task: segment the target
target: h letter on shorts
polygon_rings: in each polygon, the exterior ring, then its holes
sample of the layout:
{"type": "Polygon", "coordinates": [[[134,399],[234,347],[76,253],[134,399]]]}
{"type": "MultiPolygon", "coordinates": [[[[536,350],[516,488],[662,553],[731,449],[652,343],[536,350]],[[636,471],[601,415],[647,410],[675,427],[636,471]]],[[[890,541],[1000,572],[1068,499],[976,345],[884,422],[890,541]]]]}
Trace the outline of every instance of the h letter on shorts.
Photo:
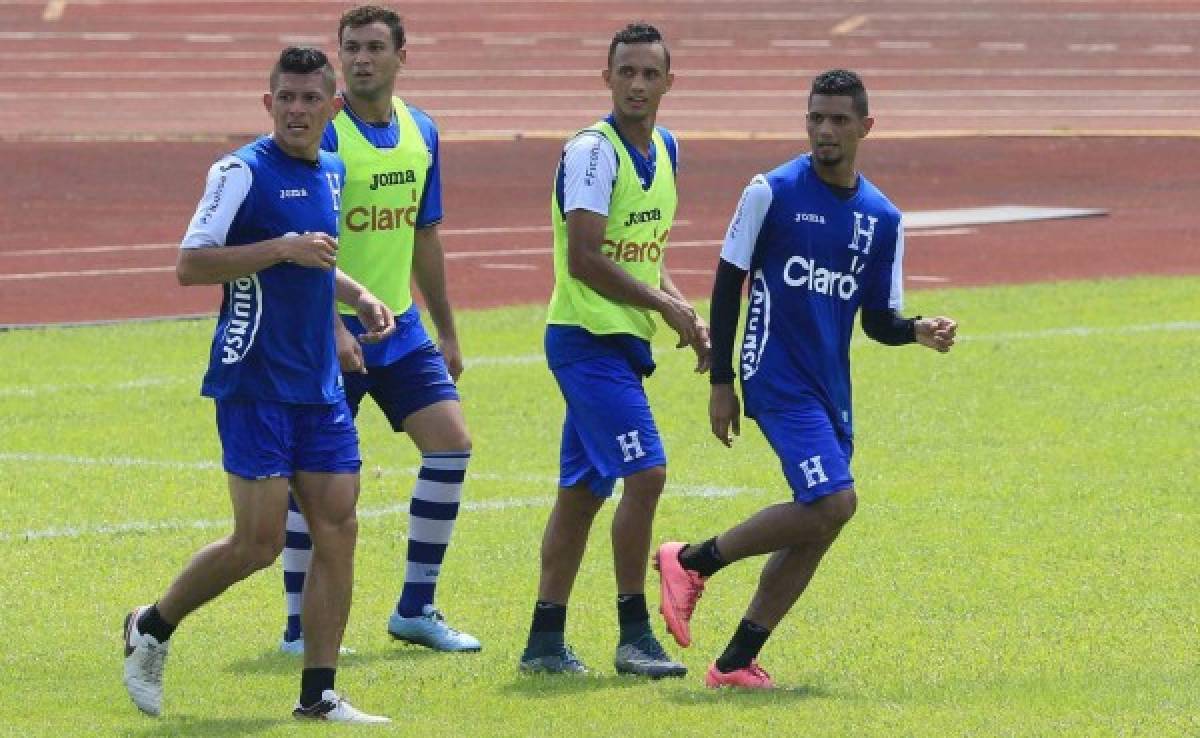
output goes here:
{"type": "Polygon", "coordinates": [[[820,456],[814,456],[806,460],[799,462],[798,466],[805,475],[807,483],[807,487],[811,489],[815,485],[829,481],[823,469],[820,456]]]}
{"type": "Polygon", "coordinates": [[[618,435],[616,439],[620,447],[623,454],[623,461],[627,463],[646,456],[639,439],[637,430],[633,430],[626,433],[618,435]]]}

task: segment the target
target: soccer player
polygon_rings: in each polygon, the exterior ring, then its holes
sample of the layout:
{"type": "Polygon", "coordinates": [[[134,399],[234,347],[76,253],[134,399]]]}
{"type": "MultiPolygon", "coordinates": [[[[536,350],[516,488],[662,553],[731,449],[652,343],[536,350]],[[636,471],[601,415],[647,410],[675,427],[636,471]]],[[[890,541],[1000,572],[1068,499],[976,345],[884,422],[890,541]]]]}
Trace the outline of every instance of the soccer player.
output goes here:
{"type": "Polygon", "coordinates": [[[857,147],[873,126],[864,85],[855,73],[838,69],[819,74],[811,85],[806,119],[811,152],[754,178],[745,190],[726,235],[712,293],[713,364],[711,374],[710,417],[712,432],[727,448],[741,429],[732,360],[742,284],[752,271],[746,327],[739,356],[746,415],[755,419],[780,460],[793,500],[767,507],[724,533],[697,544],[664,543],[655,555],[661,578],[662,612],[669,630],[683,648],[691,644],[689,619],[709,577],[729,564],[751,556],[769,554],[756,593],[724,653],[709,668],[704,681],[710,687],[772,688],[773,683],[756,659],[768,636],[804,591],[823,556],[856,510],[856,494],[849,466],[853,447],[849,347],[855,314],[862,308],[862,327],[870,338],[888,345],[918,343],[944,353],[954,345],[956,322],[948,318],[902,318],[903,227],[900,212],[855,166],[857,147]]]}
{"type": "MultiPolygon", "coordinates": [[[[397,330],[387,341],[363,348],[367,372],[346,376],[347,401],[356,416],[364,395],[370,394],[396,432],[406,432],[423,456],[410,503],[405,581],[387,628],[392,637],[440,651],[469,652],[481,650],[479,639],[450,627],[434,604],[435,590],[459,510],[471,443],[455,384],[464,367],[446,291],[442,248],[437,227],[442,218],[438,133],[433,121],[422,111],[393,96],[396,76],[406,59],[405,30],[398,15],[388,8],[366,5],[348,10],[339,21],[339,59],[343,74],[342,110],[326,130],[321,147],[340,156],[348,173],[343,192],[339,267],[382,299],[397,314],[397,330]],[[411,295],[410,282],[414,277],[439,337],[437,346],[429,339],[411,295]]],[[[302,654],[305,645],[299,616],[311,544],[304,520],[293,502],[289,513],[283,561],[287,622],[280,650],[302,654]]],[[[351,308],[341,305],[342,317],[350,331],[362,331],[351,308]]]]}
{"type": "Polygon", "coordinates": [[[679,347],[691,345],[697,356],[697,371],[708,370],[708,328],[672,283],[663,263],[676,206],[677,144],[670,132],[654,124],[660,101],[673,82],[668,51],[657,28],[633,23],[613,36],[603,77],[612,94],[613,112],[566,142],[552,195],[555,281],[545,336],[546,357],[567,405],[562,433],[559,490],[542,541],[540,582],[528,640],[519,665],[525,672],[580,673],[587,669],[564,641],[567,605],[594,517],[621,477],[625,487],[611,527],[620,633],[614,662],[618,673],[653,677],[684,676],[686,668],[669,657],[651,630],[644,591],[654,514],[666,480],[666,458],[642,383],[655,368],[650,345],[656,311],[679,336],[679,347]]]}
{"type": "Polygon", "coordinates": [[[232,534],[199,550],[155,604],[136,608],[126,617],[124,683],[136,706],[149,715],[160,715],[165,662],[172,634],[182,619],[237,582],[274,562],[282,546],[290,480],[314,537],[312,570],[303,615],[309,636],[295,717],[350,723],[390,722],[351,707],[334,689],[339,648],[350,607],[360,461],[357,434],[345,402],[335,343],[355,342],[336,318],[334,298],[355,306],[369,338],[381,338],[395,326],[387,308],[355,282],[336,273],[338,209],[345,168],[335,157],[319,150],[321,134],[337,108],[335,71],[318,49],[285,48],[274,67],[263,103],[273,119],[273,132],[218,160],[209,171],[206,189],[182,243],[176,271],[181,285],[224,285],[224,295],[201,393],[214,399],[234,517],[232,534]]]}

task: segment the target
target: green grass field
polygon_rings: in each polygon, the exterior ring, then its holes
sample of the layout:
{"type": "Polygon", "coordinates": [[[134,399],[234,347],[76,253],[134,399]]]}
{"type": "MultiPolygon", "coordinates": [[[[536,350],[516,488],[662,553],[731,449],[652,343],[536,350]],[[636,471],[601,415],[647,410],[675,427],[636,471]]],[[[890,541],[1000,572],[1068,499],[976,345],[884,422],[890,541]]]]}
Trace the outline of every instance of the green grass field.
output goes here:
{"type": "MultiPolygon", "coordinates": [[[[980,736],[1200,736],[1200,453],[1200,278],[1179,278],[910,293],[908,311],[959,317],[964,341],[949,355],[855,342],[859,513],[832,550],[807,594],[768,642],[761,661],[784,688],[768,694],[715,693],[702,687],[702,671],[724,646],[755,584],[760,562],[745,561],[715,576],[693,622],[694,646],[678,654],[693,672],[687,679],[653,683],[614,676],[611,663],[616,630],[607,512],[601,514],[572,604],[567,637],[598,675],[581,678],[520,678],[515,669],[535,594],[538,546],[553,490],[562,402],[540,358],[541,307],[460,314],[463,344],[475,361],[460,383],[476,445],[462,516],[444,570],[438,601],[452,621],[485,641],[479,655],[442,656],[390,642],[383,627],[402,577],[406,504],[417,455],[372,406],[360,417],[365,458],[356,595],[339,683],[357,705],[395,717],[394,733],[425,736],[643,735],[980,736]]],[[[4,735],[285,735],[301,730],[288,716],[297,688],[297,661],[274,652],[284,616],[278,569],[255,576],[185,622],[172,642],[163,719],[137,714],[120,685],[120,623],[129,607],[153,600],[196,548],[226,533],[229,510],[210,403],[197,395],[212,322],[192,321],[0,333],[0,532],[5,574],[0,580],[0,623],[13,640],[0,654],[6,704],[0,727],[4,735]]],[[[670,454],[670,478],[656,527],[659,539],[708,537],[787,493],[776,461],[751,422],[732,452],[707,434],[707,382],[664,339],[657,348],[661,367],[647,385],[670,454]]]]}

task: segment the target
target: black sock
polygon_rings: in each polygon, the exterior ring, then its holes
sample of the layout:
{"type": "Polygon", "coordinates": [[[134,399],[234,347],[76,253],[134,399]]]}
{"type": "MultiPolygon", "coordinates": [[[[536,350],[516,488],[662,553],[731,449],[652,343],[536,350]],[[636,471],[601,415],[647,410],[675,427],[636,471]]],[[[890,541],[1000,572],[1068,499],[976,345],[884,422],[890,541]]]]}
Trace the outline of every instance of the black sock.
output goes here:
{"type": "Polygon", "coordinates": [[[764,644],[770,635],[771,631],[755,624],[746,619],[742,619],[734,635],[723,654],[716,661],[717,669],[723,673],[728,673],[748,666],[758,655],[764,644]]]}
{"type": "Polygon", "coordinates": [[[689,544],[680,551],[679,558],[681,565],[685,568],[696,572],[706,578],[711,576],[728,564],[722,557],[716,546],[716,536],[700,544],[694,545],[689,544]]]}
{"type": "Polygon", "coordinates": [[[618,595],[617,600],[618,617],[620,628],[620,643],[623,644],[635,641],[650,630],[649,625],[649,616],[644,593],[618,595]]]}
{"type": "Polygon", "coordinates": [[[321,700],[324,691],[334,689],[336,672],[336,668],[304,668],[302,672],[300,703],[301,707],[311,707],[321,700]]]}
{"type": "Polygon", "coordinates": [[[176,629],[176,625],[171,624],[164,620],[156,603],[145,610],[137,620],[137,631],[153,636],[160,644],[166,642],[176,629]]]}
{"type": "Polygon", "coordinates": [[[535,633],[554,632],[561,633],[565,632],[565,624],[567,609],[566,604],[559,604],[546,601],[538,600],[535,605],[530,632],[535,633]]]}

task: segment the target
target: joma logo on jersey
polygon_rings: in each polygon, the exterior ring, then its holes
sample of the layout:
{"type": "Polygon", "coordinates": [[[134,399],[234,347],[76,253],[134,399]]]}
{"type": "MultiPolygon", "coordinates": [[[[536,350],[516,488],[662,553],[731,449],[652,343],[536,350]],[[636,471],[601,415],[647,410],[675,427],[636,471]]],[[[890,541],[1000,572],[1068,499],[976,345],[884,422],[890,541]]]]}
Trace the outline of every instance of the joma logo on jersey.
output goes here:
{"type": "Polygon", "coordinates": [[[253,343],[257,330],[261,313],[261,290],[257,276],[253,274],[248,276],[239,278],[227,284],[228,294],[229,316],[222,339],[222,363],[227,365],[239,362],[245,357],[253,343]]]}
{"type": "Polygon", "coordinates": [[[827,296],[835,296],[848,301],[858,289],[858,282],[853,274],[837,272],[818,266],[814,260],[799,256],[793,256],[784,264],[783,277],[785,283],[793,287],[807,287],[810,291],[827,296]]]}
{"type": "Polygon", "coordinates": [[[374,174],[369,189],[374,191],[382,187],[398,185],[413,184],[416,182],[415,170],[405,170],[374,174]]]}
{"type": "Polygon", "coordinates": [[[307,190],[304,188],[293,188],[289,189],[280,189],[280,199],[286,199],[304,197],[308,196],[307,190]]]}
{"type": "Polygon", "coordinates": [[[806,222],[824,225],[826,221],[823,215],[811,213],[797,213],[795,217],[795,222],[806,222]]]}
{"type": "Polygon", "coordinates": [[[630,212],[624,224],[626,227],[638,224],[657,221],[662,221],[661,210],[657,208],[651,210],[630,212]]]}
{"type": "Polygon", "coordinates": [[[656,240],[640,242],[620,240],[616,242],[606,239],[602,242],[601,251],[605,256],[616,262],[646,262],[657,263],[662,257],[662,252],[669,234],[669,229],[660,236],[655,234],[656,240]]]}
{"type": "Polygon", "coordinates": [[[414,205],[409,207],[381,208],[376,206],[366,207],[360,206],[346,211],[345,224],[346,229],[353,232],[374,231],[390,231],[405,228],[415,227],[418,208],[414,205]]]}

